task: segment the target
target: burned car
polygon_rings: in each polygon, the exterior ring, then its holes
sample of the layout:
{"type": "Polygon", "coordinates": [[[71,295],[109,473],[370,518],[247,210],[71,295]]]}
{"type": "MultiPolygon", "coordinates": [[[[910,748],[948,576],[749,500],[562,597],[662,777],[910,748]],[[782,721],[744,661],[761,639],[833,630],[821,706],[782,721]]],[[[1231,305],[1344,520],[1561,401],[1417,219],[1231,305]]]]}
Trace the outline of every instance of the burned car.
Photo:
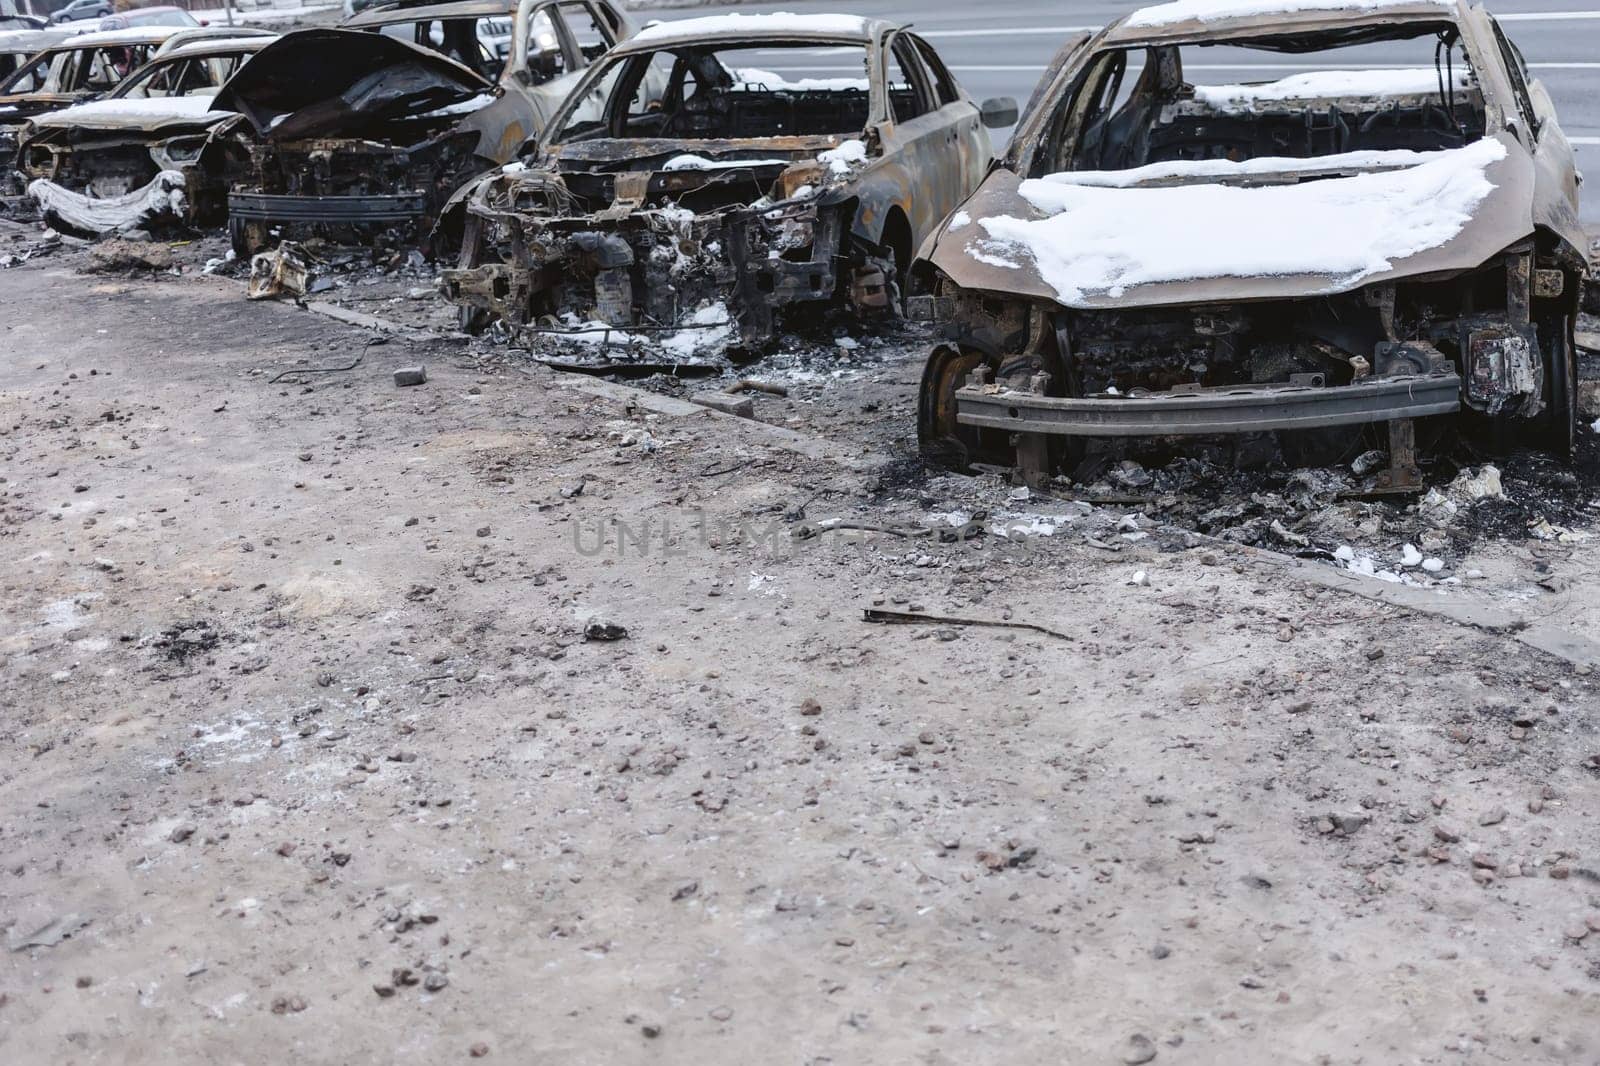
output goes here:
{"type": "Polygon", "coordinates": [[[775,311],[846,303],[868,313],[893,307],[915,244],[976,186],[992,156],[986,126],[1015,121],[1015,102],[993,100],[981,108],[964,93],[927,42],[891,23],[849,15],[718,15],[650,26],[617,48],[583,80],[532,152],[465,191],[451,210],[463,226],[461,263],[441,280],[469,329],[495,317],[514,329],[606,326],[665,332],[680,326],[736,327],[741,345],[754,349],[773,334],[775,311]],[[813,77],[819,49],[849,76],[813,77]]]}
{"type": "Polygon", "coordinates": [[[32,28],[0,28],[0,82],[11,77],[31,58],[50,46],[67,38],[68,34],[63,31],[55,31],[32,28]]]}
{"type": "Polygon", "coordinates": [[[354,238],[378,228],[402,225],[425,234],[449,194],[472,176],[512,159],[527,139],[536,135],[591,61],[634,31],[633,23],[608,0],[457,0],[438,4],[405,1],[368,6],[337,29],[293,32],[255,59],[248,73],[226,86],[217,106],[239,111],[246,121],[230,127],[229,224],[236,252],[249,255],[265,244],[271,227],[314,227],[326,235],[354,238]]]}
{"type": "Polygon", "coordinates": [[[1276,433],[1288,456],[1339,455],[1386,422],[1391,466],[1376,487],[1415,488],[1415,420],[1451,414],[1494,439],[1516,430],[1560,452],[1571,449],[1575,421],[1574,320],[1585,268],[1573,156],[1548,97],[1502,30],[1481,7],[1423,0],[1271,1],[1221,5],[1181,0],[1138,11],[1100,32],[1069,41],[1048,71],[1003,161],[922,250],[920,267],[935,290],[923,307],[944,335],[924,370],[918,428],[925,453],[954,461],[1014,462],[1033,481],[1080,455],[1086,439],[1276,433]],[[1289,56],[1306,71],[1266,83],[1201,85],[1186,78],[1220,48],[1289,56]]]}
{"type": "Polygon", "coordinates": [[[166,223],[193,226],[220,225],[225,217],[227,191],[220,165],[208,157],[209,131],[232,116],[211,106],[222,84],[274,38],[266,34],[246,37],[201,39],[170,50],[129,76],[107,98],[78,105],[31,120],[20,136],[17,165],[29,179],[28,190],[47,222],[59,229],[92,236],[166,223]]]}
{"type": "MultiPolygon", "coordinates": [[[[23,193],[14,164],[18,136],[26,120],[109,94],[119,83],[167,47],[190,40],[217,35],[218,31],[170,26],[151,26],[82,34],[64,39],[27,60],[0,86],[0,195],[19,196],[23,193]]],[[[245,35],[253,31],[239,30],[235,35],[245,35]]]]}

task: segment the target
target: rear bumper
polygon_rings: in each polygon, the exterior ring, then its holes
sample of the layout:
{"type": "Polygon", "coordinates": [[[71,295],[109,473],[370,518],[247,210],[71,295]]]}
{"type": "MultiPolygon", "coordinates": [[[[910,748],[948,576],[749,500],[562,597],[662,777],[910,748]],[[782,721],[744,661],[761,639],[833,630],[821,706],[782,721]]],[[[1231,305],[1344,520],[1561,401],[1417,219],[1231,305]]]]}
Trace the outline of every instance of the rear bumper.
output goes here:
{"type": "Polygon", "coordinates": [[[230,217],[251,221],[289,223],[362,224],[406,222],[428,215],[428,200],[423,194],[392,194],[361,196],[301,196],[255,193],[231,192],[227,198],[230,217]]]}
{"type": "Polygon", "coordinates": [[[1023,433],[1099,437],[1206,435],[1318,428],[1454,413],[1460,409],[1461,381],[1455,373],[1418,377],[1396,378],[1343,386],[1257,385],[1118,397],[1062,398],[984,386],[965,386],[955,393],[958,423],[1023,433]]]}

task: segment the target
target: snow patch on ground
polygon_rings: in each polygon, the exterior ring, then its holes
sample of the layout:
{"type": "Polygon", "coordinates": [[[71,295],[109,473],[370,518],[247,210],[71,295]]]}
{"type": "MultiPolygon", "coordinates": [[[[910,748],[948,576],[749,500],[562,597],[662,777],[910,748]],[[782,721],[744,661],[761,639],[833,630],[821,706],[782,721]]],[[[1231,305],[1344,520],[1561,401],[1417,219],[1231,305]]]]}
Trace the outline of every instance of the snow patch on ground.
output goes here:
{"type": "Polygon", "coordinates": [[[562,325],[573,332],[561,334],[562,339],[586,345],[633,349],[648,357],[657,355],[680,360],[713,358],[721,355],[737,334],[737,323],[723,302],[715,302],[702,307],[679,319],[679,332],[651,335],[630,333],[624,328],[612,327],[597,320],[583,321],[569,314],[562,325]]]}
{"type": "MultiPolygon", "coordinates": [[[[1494,187],[1484,172],[1507,154],[1499,140],[1486,139],[1404,169],[1281,186],[1238,188],[1217,184],[1135,189],[1088,187],[1040,178],[1022,182],[1019,193],[1047,217],[1032,220],[1003,216],[979,220],[990,239],[1031,256],[1043,280],[1070,306],[1092,295],[1118,297],[1134,286],[1206,278],[1308,275],[1329,277],[1330,289],[1345,288],[1392,268],[1394,262],[1441,245],[1459,233],[1494,187]]],[[[992,245],[968,249],[974,258],[994,252],[992,245]]]]}

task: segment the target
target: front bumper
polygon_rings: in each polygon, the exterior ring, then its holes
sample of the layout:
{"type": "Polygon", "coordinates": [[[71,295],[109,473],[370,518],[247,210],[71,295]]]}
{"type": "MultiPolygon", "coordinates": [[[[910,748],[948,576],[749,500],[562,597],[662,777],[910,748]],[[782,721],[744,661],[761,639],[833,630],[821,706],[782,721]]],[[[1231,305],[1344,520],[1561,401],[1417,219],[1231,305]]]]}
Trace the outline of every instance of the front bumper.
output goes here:
{"type": "Polygon", "coordinates": [[[1419,377],[1396,378],[1327,387],[1292,384],[1233,386],[1115,397],[1061,398],[987,385],[967,385],[955,391],[957,421],[962,424],[1021,433],[1097,437],[1136,437],[1223,434],[1303,429],[1377,422],[1453,413],[1460,409],[1461,379],[1452,372],[1419,377]]]}
{"type": "Polygon", "coordinates": [[[302,196],[231,191],[228,197],[229,217],[254,222],[279,223],[312,223],[354,225],[408,222],[429,215],[428,197],[419,193],[348,196],[302,196]]]}

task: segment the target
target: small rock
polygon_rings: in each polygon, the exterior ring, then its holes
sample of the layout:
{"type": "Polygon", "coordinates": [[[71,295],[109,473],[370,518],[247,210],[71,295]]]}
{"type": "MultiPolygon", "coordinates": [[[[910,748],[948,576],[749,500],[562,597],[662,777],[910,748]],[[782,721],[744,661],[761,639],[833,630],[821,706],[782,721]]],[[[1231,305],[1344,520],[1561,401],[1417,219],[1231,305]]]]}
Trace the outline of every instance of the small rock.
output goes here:
{"type": "Polygon", "coordinates": [[[1508,812],[1504,807],[1497,807],[1481,815],[1478,820],[1478,824],[1485,827],[1497,825],[1504,821],[1507,816],[1508,812]]]}
{"type": "Polygon", "coordinates": [[[469,1056],[473,1058],[481,1058],[487,1056],[490,1050],[489,1046],[483,1042],[476,1042],[469,1047],[469,1056]]]}
{"type": "Polygon", "coordinates": [[[1441,825],[1435,825],[1433,828],[1433,834],[1437,840],[1447,843],[1456,843],[1460,841],[1460,834],[1441,825]]]}
{"type": "Polygon", "coordinates": [[[196,826],[190,823],[183,823],[173,828],[169,836],[169,840],[176,843],[181,843],[186,841],[192,837],[197,830],[196,826]]]}
{"type": "Polygon", "coordinates": [[[800,704],[799,713],[803,716],[819,716],[822,712],[822,707],[814,698],[807,698],[800,704]]]}
{"type": "Polygon", "coordinates": [[[406,387],[423,385],[427,380],[427,374],[424,366],[418,366],[399,368],[394,371],[394,382],[397,387],[406,387]]]}
{"type": "Polygon", "coordinates": [[[1138,1066],[1151,1061],[1157,1056],[1157,1049],[1153,1041],[1143,1034],[1135,1034],[1129,1037],[1121,1053],[1121,1061],[1130,1066],[1138,1066]]]}
{"type": "Polygon", "coordinates": [[[702,392],[689,397],[692,403],[728,414],[746,418],[754,418],[754,400],[747,396],[732,395],[719,392],[702,392]]]}
{"type": "Polygon", "coordinates": [[[1580,941],[1587,937],[1591,931],[1586,923],[1575,923],[1568,926],[1564,931],[1564,936],[1573,941],[1580,941]]]}
{"type": "Polygon", "coordinates": [[[623,626],[613,622],[596,620],[588,623],[585,628],[584,635],[585,640],[596,642],[613,642],[622,640],[628,636],[628,630],[623,626]]]}
{"type": "Polygon", "coordinates": [[[422,983],[424,989],[429,992],[440,992],[449,985],[449,979],[443,974],[435,971],[427,973],[422,983]]]}
{"type": "Polygon", "coordinates": [[[724,1006],[719,1006],[709,1011],[709,1016],[713,1019],[718,1021],[725,1022],[731,1019],[734,1013],[731,1008],[724,1006]]]}

